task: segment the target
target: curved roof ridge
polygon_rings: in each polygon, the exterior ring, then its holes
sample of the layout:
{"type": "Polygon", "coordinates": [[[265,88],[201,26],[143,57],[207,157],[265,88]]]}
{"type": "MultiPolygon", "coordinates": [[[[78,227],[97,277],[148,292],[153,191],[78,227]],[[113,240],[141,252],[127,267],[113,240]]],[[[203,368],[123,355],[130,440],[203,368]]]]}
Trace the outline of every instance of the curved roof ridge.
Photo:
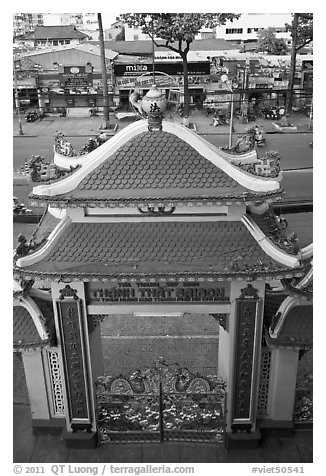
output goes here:
{"type": "MultiPolygon", "coordinates": [[[[226,175],[240,186],[253,193],[273,193],[281,191],[280,183],[276,180],[253,176],[243,171],[227,159],[224,154],[211,144],[188,129],[183,126],[167,121],[163,121],[163,134],[176,137],[191,150],[209,163],[215,169],[226,175]]],[[[85,156],[80,161],[81,167],[72,174],[54,183],[44,183],[33,188],[33,195],[52,197],[73,191],[85,178],[99,167],[104,165],[114,154],[129,143],[133,146],[133,140],[138,141],[137,137],[142,133],[153,134],[148,129],[148,124],[146,120],[141,120],[125,128],[101,146],[85,156]]],[[[130,165],[137,159],[137,151],[135,148],[134,157],[134,161],[130,159],[130,165]]],[[[146,151],[146,145],[142,144],[143,149],[146,151]]],[[[126,168],[130,167],[129,163],[126,163],[126,168]]],[[[156,137],[156,141],[160,140],[156,137]]]]}
{"type": "Polygon", "coordinates": [[[281,188],[278,181],[250,175],[246,173],[226,159],[224,154],[207,141],[195,134],[187,128],[179,124],[172,123],[167,121],[163,121],[163,130],[164,130],[179,137],[196,150],[201,155],[236,181],[241,185],[250,190],[258,192],[276,191],[281,188]]]}
{"type": "Polygon", "coordinates": [[[247,215],[243,215],[241,220],[247,228],[251,234],[256,240],[259,245],[264,251],[267,254],[275,260],[291,268],[295,268],[300,266],[300,252],[296,255],[291,255],[283,250],[277,247],[263,232],[255,222],[252,218],[247,215]]]}
{"type": "Polygon", "coordinates": [[[44,323],[45,319],[40,309],[33,299],[29,297],[20,296],[16,296],[13,303],[14,307],[21,307],[25,308],[30,315],[37,331],[39,336],[42,341],[48,341],[48,333],[44,323]]]}
{"type": "Polygon", "coordinates": [[[33,194],[38,195],[43,195],[52,196],[69,192],[73,190],[79,183],[83,179],[97,167],[108,159],[108,154],[112,155],[115,152],[127,142],[137,135],[148,130],[146,119],[136,122],[125,128],[99,147],[90,153],[82,157],[80,164],[82,167],[77,170],[71,175],[61,180],[51,184],[47,183],[33,187],[33,194]]]}
{"type": "Polygon", "coordinates": [[[71,223],[71,219],[67,214],[57,225],[50,234],[47,238],[46,243],[39,249],[35,252],[17,259],[16,266],[19,267],[29,266],[41,260],[47,256],[47,254],[51,252],[52,248],[56,243],[58,238],[61,236],[71,223]]]}

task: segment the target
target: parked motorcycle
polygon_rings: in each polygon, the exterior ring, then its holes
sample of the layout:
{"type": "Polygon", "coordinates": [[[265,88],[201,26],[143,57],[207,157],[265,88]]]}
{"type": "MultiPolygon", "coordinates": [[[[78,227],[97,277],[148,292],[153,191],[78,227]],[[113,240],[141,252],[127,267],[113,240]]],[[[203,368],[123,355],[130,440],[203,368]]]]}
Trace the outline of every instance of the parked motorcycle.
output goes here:
{"type": "Polygon", "coordinates": [[[98,111],[97,108],[94,107],[89,110],[89,114],[91,117],[96,116],[98,115],[98,111]]]}
{"type": "Polygon", "coordinates": [[[216,127],[216,126],[221,125],[226,125],[230,124],[230,117],[224,114],[220,113],[215,113],[214,116],[212,125],[216,127]]]}
{"type": "Polygon", "coordinates": [[[265,108],[267,107],[263,108],[262,108],[261,112],[262,116],[266,118],[266,119],[275,120],[279,120],[284,114],[284,109],[283,107],[277,108],[279,107],[273,107],[265,108]]]}
{"type": "Polygon", "coordinates": [[[29,111],[25,117],[26,121],[29,122],[34,122],[41,117],[39,115],[37,112],[33,111],[30,112],[29,111]]]}

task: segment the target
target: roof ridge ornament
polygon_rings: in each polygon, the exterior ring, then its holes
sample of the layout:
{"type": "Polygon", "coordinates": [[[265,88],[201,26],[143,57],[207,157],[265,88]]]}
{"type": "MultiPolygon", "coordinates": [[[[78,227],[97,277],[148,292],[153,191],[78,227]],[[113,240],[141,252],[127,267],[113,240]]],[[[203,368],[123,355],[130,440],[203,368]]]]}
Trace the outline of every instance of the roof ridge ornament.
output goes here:
{"type": "Polygon", "coordinates": [[[154,83],[146,94],[138,103],[142,110],[146,115],[148,119],[148,127],[149,131],[158,131],[162,130],[162,123],[164,112],[167,107],[167,103],[164,92],[160,91],[154,83]]]}

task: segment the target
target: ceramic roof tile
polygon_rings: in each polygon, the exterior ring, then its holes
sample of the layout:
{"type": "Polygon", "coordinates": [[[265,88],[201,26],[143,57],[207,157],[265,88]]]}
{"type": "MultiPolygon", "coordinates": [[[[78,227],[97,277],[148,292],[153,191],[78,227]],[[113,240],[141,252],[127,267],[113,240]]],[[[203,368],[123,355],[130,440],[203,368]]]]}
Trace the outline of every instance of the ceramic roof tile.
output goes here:
{"type": "Polygon", "coordinates": [[[32,318],[30,314],[27,309],[21,306],[13,306],[13,337],[14,345],[20,347],[29,346],[37,344],[42,344],[44,343],[40,337],[37,330],[32,318]]]}
{"type": "Polygon", "coordinates": [[[151,273],[214,272],[228,274],[233,271],[246,273],[253,268],[264,273],[286,271],[287,268],[266,255],[246,228],[241,222],[186,222],[104,223],[72,223],[62,236],[57,239],[48,255],[42,260],[28,267],[28,269],[46,273],[62,273],[67,272],[80,274],[84,273],[89,274],[95,273],[111,275],[118,273],[151,273]]]}
{"type": "Polygon", "coordinates": [[[303,345],[311,345],[313,341],[313,305],[301,305],[291,308],[287,315],[277,338],[270,338],[270,342],[279,345],[290,345],[294,346],[303,345]]]}
{"type": "Polygon", "coordinates": [[[241,195],[248,190],[202,156],[192,147],[184,141],[169,132],[161,131],[157,132],[144,132],[136,136],[121,147],[103,163],[96,168],[83,179],[69,197],[118,198],[130,197],[135,198],[143,198],[149,195],[154,197],[187,196],[197,196],[201,195],[216,196],[241,195]]]}

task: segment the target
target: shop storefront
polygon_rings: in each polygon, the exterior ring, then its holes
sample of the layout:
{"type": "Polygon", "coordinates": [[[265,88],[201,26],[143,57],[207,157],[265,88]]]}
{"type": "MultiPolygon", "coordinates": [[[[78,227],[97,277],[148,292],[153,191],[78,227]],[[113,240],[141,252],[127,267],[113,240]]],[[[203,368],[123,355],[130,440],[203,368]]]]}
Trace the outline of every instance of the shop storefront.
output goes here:
{"type": "MultiPolygon", "coordinates": [[[[38,95],[37,91],[38,85],[38,76],[37,72],[33,71],[16,71],[16,82],[18,97],[21,110],[22,109],[37,108],[38,106],[38,95]]],[[[15,88],[13,91],[13,105],[15,109],[15,90],[15,88]]]]}
{"type": "MultiPolygon", "coordinates": [[[[151,75],[153,70],[153,64],[144,62],[137,64],[115,63],[114,68],[115,85],[114,94],[118,99],[118,105],[121,107],[128,107],[129,103],[129,96],[132,91],[136,89],[141,95],[145,95],[152,83],[151,75]]],[[[167,99],[170,95],[170,91],[177,92],[178,102],[184,102],[183,81],[183,70],[181,62],[175,62],[165,63],[159,61],[155,62],[156,83],[165,93],[167,99]]],[[[208,62],[188,63],[188,80],[190,99],[190,105],[202,106],[204,99],[204,90],[205,84],[208,79],[210,70],[210,63],[208,62]]]]}

